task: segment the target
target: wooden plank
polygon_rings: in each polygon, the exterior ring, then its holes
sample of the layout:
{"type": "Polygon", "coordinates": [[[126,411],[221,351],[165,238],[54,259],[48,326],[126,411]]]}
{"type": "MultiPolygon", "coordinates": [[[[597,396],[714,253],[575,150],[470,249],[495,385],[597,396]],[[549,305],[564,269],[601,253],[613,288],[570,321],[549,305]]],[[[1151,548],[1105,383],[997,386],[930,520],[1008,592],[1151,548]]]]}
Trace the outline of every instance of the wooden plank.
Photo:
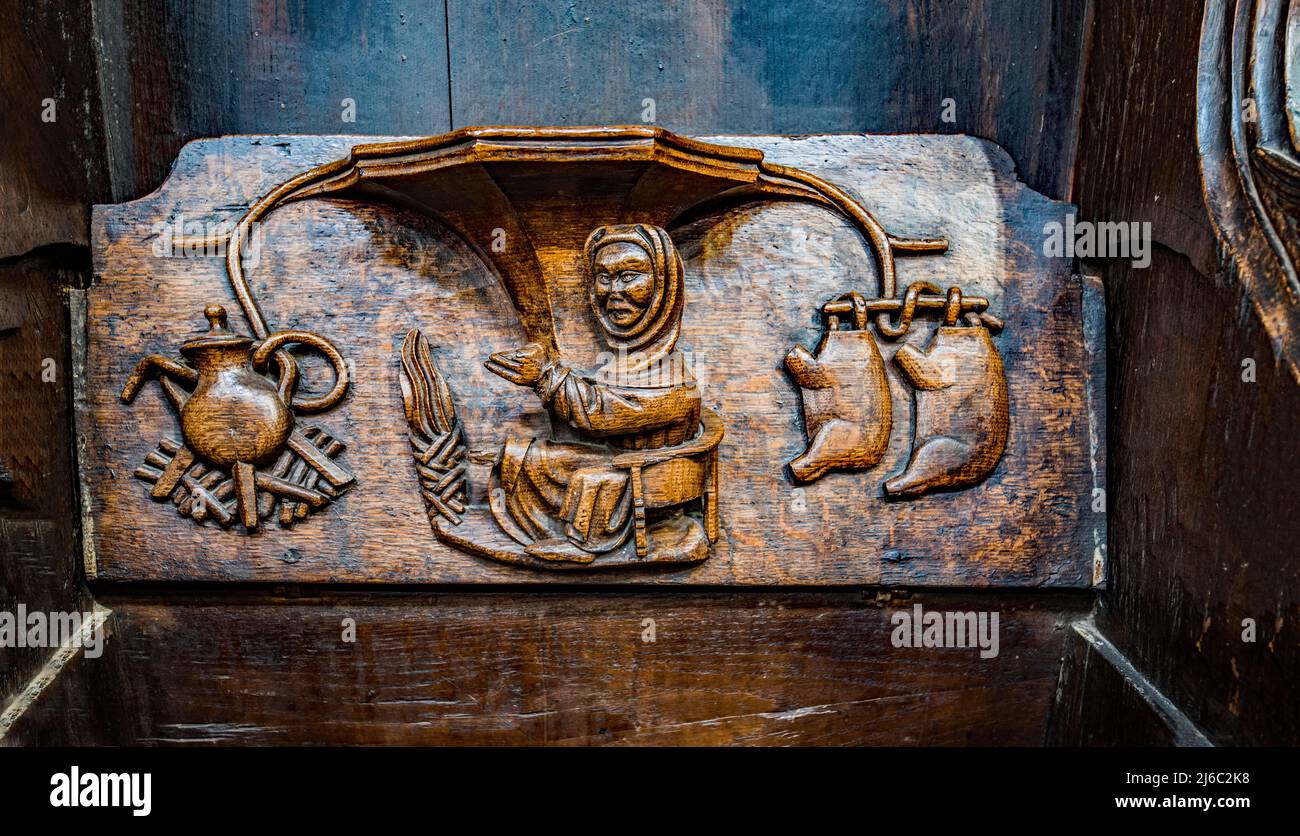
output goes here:
{"type": "Polygon", "coordinates": [[[1076,199],[1083,217],[1095,220],[1149,222],[1155,240],[1190,259],[1197,270],[1211,276],[1217,268],[1213,230],[1203,204],[1196,149],[1196,68],[1202,14],[1200,0],[1147,0],[1137,3],[1121,3],[1097,16],[1080,111],[1080,142],[1076,167],[1076,199]]]}
{"type": "MultiPolygon", "coordinates": [[[[784,464],[806,447],[796,391],[779,362],[794,343],[812,349],[820,338],[819,306],[850,288],[876,294],[876,267],[847,223],[814,206],[782,204],[726,210],[677,230],[677,243],[687,261],[687,297],[726,303],[687,302],[683,339],[706,402],[727,424],[721,456],[721,539],[698,568],[564,578],[495,564],[435,541],[420,498],[400,408],[399,345],[412,326],[430,330],[473,449],[496,450],[507,435],[546,432],[535,396],[488,373],[483,359],[521,340],[505,291],[460,238],[435,222],[389,205],[304,201],[277,212],[260,230],[266,242],[250,271],[273,327],[310,327],[339,342],[354,365],[354,389],[337,409],[312,417],[349,445],[341,462],[357,475],[357,484],[329,509],[292,528],[249,537],[238,529],[201,528],[143,497],[141,484],[126,478],[159,440],[177,432],[165,400],[152,388],[129,407],[118,396],[138,356],[169,349],[199,324],[197,313],[216,301],[235,311],[221,257],[160,257],[147,233],[181,211],[199,226],[232,220],[237,208],[302,168],[340,156],[355,138],[243,137],[190,145],[164,189],[142,201],[96,210],[96,286],[90,291],[88,370],[82,424],[89,450],[86,477],[100,578],[412,583],[455,582],[725,584],[863,584],[1086,586],[1092,584],[1094,441],[1105,433],[1088,421],[1081,284],[1066,260],[1043,255],[1043,230],[1069,210],[1018,184],[1006,156],[989,144],[965,137],[748,137],[738,143],[764,150],[774,162],[805,167],[864,197],[889,231],[901,237],[948,236],[948,254],[906,259],[898,266],[901,285],[922,279],[987,296],[1008,327],[998,339],[1013,403],[1010,448],[993,474],[977,488],[894,504],[880,499],[880,482],[904,468],[911,445],[912,391],[894,371],[888,379],[897,414],[887,455],[870,473],[836,473],[797,488],[784,473],[784,464]]],[[[589,362],[598,345],[570,283],[555,304],[566,316],[566,357],[589,362]]],[[[935,323],[920,321],[906,342],[924,346],[935,323]]],[[[479,503],[486,502],[484,472],[472,479],[479,503]]],[[[886,366],[899,343],[885,342],[886,366]]]]}
{"type": "MultiPolygon", "coordinates": [[[[1111,589],[1103,598],[1097,627],[1217,745],[1297,745],[1300,741],[1300,703],[1293,697],[1300,664],[1300,548],[1300,480],[1300,446],[1296,445],[1295,416],[1300,413],[1300,389],[1273,357],[1267,334],[1230,270],[1220,266],[1198,179],[1194,126],[1202,3],[1153,0],[1118,6],[1097,20],[1077,175],[1082,217],[1093,220],[1152,221],[1152,263],[1144,270],[1118,259],[1094,264],[1107,289],[1110,368],[1110,537],[1111,589]],[[1246,619],[1254,620],[1255,641],[1246,641],[1246,619]]],[[[1111,723],[1118,712],[1099,707],[1090,715],[1095,726],[1111,723]]]]}
{"type": "Polygon", "coordinates": [[[1209,746],[1209,740],[1117,650],[1112,643],[1098,632],[1090,619],[1071,626],[1060,678],[1048,721],[1047,745],[1060,746],[1209,746]]]}
{"type": "Polygon", "coordinates": [[[160,185],[181,146],[193,138],[237,133],[356,134],[430,134],[449,129],[445,7],[441,2],[402,3],[395,0],[282,3],[269,0],[233,4],[222,0],[135,0],[125,3],[95,0],[96,34],[103,52],[100,64],[115,200],[143,195],[160,185]],[[356,105],[349,115],[346,99],[356,105]]]}
{"type": "Polygon", "coordinates": [[[94,743],[183,745],[282,744],[532,745],[733,744],[1035,745],[1041,742],[1069,622],[1087,610],[1086,594],[923,594],[899,600],[860,593],[588,594],[564,592],[375,596],[196,596],[171,590],[166,603],[147,597],[105,596],[114,618],[113,636],[100,660],[83,660],[28,711],[9,736],[14,744],[94,743]],[[928,610],[1000,611],[1000,654],[983,660],[976,649],[893,647],[891,613],[919,603],[928,610]],[[354,619],[356,642],[344,641],[345,619],[354,619]]]}
{"type": "Polygon", "coordinates": [[[486,124],[600,125],[649,121],[677,132],[731,134],[880,132],[969,133],[1003,144],[1031,187],[1055,198],[1068,197],[1074,153],[1087,0],[977,0],[958,4],[943,0],[821,0],[797,3],[747,1],[656,3],[549,0],[449,0],[448,17],[453,127],[486,124]],[[648,98],[654,100],[654,117],[643,120],[648,98]]]}
{"type": "MultiPolygon", "coordinates": [[[[0,612],[15,613],[21,603],[28,612],[83,611],[89,607],[81,581],[76,535],[78,514],[70,413],[73,369],[70,361],[67,286],[84,283],[85,266],[58,257],[58,251],[48,250],[41,255],[0,263],[0,564],[0,612]]],[[[0,706],[22,689],[54,649],[0,646],[0,706]]]]}
{"type": "Polygon", "coordinates": [[[88,244],[90,204],[109,199],[109,181],[104,163],[105,151],[89,0],[73,2],[11,4],[0,32],[0,113],[4,114],[4,132],[0,147],[0,219],[0,259],[24,254],[42,246],[61,243],[88,244]]]}
{"type": "Polygon", "coordinates": [[[1111,309],[1124,311],[1110,326],[1116,392],[1142,392],[1140,398],[1114,396],[1110,472],[1112,587],[1098,623],[1108,637],[1218,744],[1281,744],[1300,742],[1300,708],[1291,697],[1300,663],[1300,642],[1296,642],[1300,581],[1300,521],[1295,514],[1300,495],[1294,476],[1300,463],[1292,427],[1300,404],[1300,393],[1285,368],[1272,363],[1268,338],[1239,290],[1215,284],[1168,251],[1157,247],[1149,271],[1108,264],[1103,272],[1112,298],[1111,309]],[[1255,382],[1242,380],[1244,360],[1255,360],[1255,382]],[[1254,621],[1255,641],[1243,641],[1247,619],[1254,621]]]}

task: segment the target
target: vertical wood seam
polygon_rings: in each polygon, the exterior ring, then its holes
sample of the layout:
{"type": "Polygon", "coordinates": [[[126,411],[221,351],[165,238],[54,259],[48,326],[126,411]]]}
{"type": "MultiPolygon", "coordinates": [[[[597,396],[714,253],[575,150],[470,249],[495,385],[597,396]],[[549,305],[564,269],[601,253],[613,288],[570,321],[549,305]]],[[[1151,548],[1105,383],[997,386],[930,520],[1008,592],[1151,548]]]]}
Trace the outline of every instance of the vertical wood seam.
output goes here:
{"type": "Polygon", "coordinates": [[[453,99],[452,66],[450,31],[450,0],[443,0],[444,12],[444,28],[447,86],[447,98],[448,130],[455,130],[459,127],[456,123],[453,99]]]}
{"type": "Polygon", "coordinates": [[[1091,64],[1094,41],[1095,17],[1095,0],[1086,0],[1083,23],[1081,28],[1074,101],[1074,123],[1070,132],[1069,147],[1066,152],[1066,158],[1061,161],[1064,179],[1064,192],[1060,199],[1066,202],[1075,203],[1074,195],[1080,160],[1079,152],[1084,124],[1084,106],[1087,89],[1088,72],[1091,64]]]}

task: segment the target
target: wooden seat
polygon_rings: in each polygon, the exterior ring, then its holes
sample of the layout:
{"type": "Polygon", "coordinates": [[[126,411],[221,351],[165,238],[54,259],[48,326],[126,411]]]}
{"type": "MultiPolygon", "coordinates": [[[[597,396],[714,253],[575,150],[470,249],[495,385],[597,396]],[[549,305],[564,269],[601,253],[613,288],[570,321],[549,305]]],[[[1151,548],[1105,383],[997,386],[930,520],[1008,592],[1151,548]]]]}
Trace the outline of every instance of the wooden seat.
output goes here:
{"type": "Polygon", "coordinates": [[[725,432],[720,416],[705,407],[702,411],[700,432],[692,439],[676,446],[621,453],[613,459],[613,467],[630,470],[634,509],[634,534],[637,557],[649,555],[649,546],[646,519],[647,510],[669,508],[697,500],[702,502],[705,533],[710,543],[716,542],[719,534],[718,487],[718,448],[725,432]]]}

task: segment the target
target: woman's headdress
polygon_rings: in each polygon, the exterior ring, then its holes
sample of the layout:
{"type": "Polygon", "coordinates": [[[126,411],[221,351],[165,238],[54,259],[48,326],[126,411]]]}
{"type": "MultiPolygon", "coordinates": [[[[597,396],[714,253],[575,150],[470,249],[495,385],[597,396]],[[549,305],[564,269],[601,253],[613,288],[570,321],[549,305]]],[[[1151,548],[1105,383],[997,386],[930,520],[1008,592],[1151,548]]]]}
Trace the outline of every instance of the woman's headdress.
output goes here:
{"type": "Polygon", "coordinates": [[[677,339],[684,302],[682,262],[672,241],[664,230],[656,226],[641,224],[603,226],[594,230],[585,243],[583,254],[589,279],[593,278],[595,257],[600,248],[615,243],[630,243],[644,250],[649,256],[655,276],[655,291],[642,316],[630,326],[623,328],[608,320],[595,292],[594,281],[589,282],[588,293],[592,310],[613,348],[621,348],[630,353],[654,350],[670,351],[677,339]]]}

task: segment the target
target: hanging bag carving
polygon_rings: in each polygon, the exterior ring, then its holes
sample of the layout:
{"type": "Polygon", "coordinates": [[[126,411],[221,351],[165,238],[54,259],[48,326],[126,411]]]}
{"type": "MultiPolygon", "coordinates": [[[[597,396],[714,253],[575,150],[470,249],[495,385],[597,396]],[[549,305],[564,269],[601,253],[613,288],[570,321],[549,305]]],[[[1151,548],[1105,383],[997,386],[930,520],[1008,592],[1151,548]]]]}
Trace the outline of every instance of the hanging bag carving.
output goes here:
{"type": "Polygon", "coordinates": [[[798,344],[786,355],[785,366],[801,391],[804,419],[809,442],[807,449],[789,463],[791,474],[798,483],[812,482],[831,470],[862,470],[876,466],[887,449],[892,425],[892,407],[884,363],[873,335],[867,327],[865,302],[859,293],[847,293],[828,305],[823,311],[839,311],[847,302],[852,312],[851,330],[839,330],[839,313],[827,312],[827,326],[815,357],[798,344]]]}
{"type": "Polygon", "coordinates": [[[900,347],[893,360],[915,390],[915,422],[913,451],[905,472],[884,482],[885,494],[897,498],[915,497],[934,490],[956,490],[976,485],[985,479],[1001,459],[1006,444],[1009,424],[1007,387],[1003,362],[983,321],[972,315],[964,325],[955,325],[961,292],[953,287],[949,296],[957,301],[923,353],[908,344],[900,347]]]}

